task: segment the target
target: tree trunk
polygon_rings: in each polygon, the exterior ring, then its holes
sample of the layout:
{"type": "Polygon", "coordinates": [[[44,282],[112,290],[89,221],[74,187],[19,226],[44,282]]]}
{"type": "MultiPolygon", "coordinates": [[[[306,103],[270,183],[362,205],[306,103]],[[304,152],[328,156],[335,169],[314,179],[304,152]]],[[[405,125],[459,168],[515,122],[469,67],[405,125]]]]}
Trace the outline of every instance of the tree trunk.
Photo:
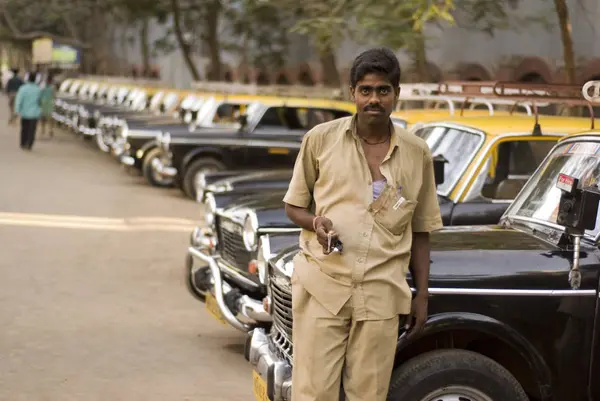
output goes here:
{"type": "Polygon", "coordinates": [[[150,76],[150,46],[148,42],[149,18],[147,17],[143,17],[141,22],[141,26],[139,32],[140,47],[141,51],[142,61],[142,77],[147,78],[150,76]]]}
{"type": "Polygon", "coordinates": [[[568,84],[575,84],[576,82],[575,60],[571,30],[571,25],[569,17],[568,7],[565,0],[554,0],[556,12],[558,17],[561,34],[563,50],[563,54],[565,73],[568,84]]]}
{"type": "Polygon", "coordinates": [[[323,82],[324,86],[339,88],[341,88],[341,79],[337,68],[336,61],[336,57],[334,51],[329,45],[327,48],[321,50],[319,55],[320,59],[321,66],[323,74],[323,82]]]}
{"type": "Polygon", "coordinates": [[[415,32],[416,36],[414,43],[410,46],[410,50],[413,56],[413,59],[417,76],[420,82],[429,82],[431,79],[429,71],[428,61],[427,59],[426,42],[424,34],[422,30],[415,32]]]}
{"type": "Polygon", "coordinates": [[[206,44],[209,50],[210,64],[210,68],[208,76],[208,80],[215,81],[220,81],[222,77],[222,68],[219,39],[218,35],[219,19],[221,8],[220,0],[211,0],[207,6],[206,33],[205,37],[206,39],[206,44]]]}
{"type": "Polygon", "coordinates": [[[185,62],[192,77],[194,81],[200,81],[200,75],[191,55],[191,47],[189,43],[185,40],[181,24],[181,11],[178,0],[171,0],[171,4],[172,8],[174,24],[174,32],[185,62]]]}

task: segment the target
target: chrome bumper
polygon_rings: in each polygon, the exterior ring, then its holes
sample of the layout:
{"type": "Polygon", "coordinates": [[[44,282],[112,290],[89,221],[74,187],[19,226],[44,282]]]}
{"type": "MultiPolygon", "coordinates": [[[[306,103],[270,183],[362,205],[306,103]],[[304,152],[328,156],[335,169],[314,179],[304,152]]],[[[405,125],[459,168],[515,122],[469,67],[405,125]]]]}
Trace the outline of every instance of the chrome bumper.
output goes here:
{"type": "Polygon", "coordinates": [[[118,139],[112,143],[111,146],[111,151],[112,155],[118,158],[125,154],[125,153],[128,149],[129,144],[125,142],[123,142],[123,140],[118,139]]]}
{"type": "Polygon", "coordinates": [[[246,344],[245,354],[254,371],[259,374],[266,384],[268,397],[270,401],[291,401],[292,377],[292,367],[289,362],[277,354],[267,332],[261,328],[255,328],[251,334],[246,344]]]}
{"type": "Polygon", "coordinates": [[[174,178],[177,174],[177,169],[173,167],[164,165],[160,159],[156,158],[152,160],[152,167],[156,173],[164,177],[174,178]]]}
{"type": "Polygon", "coordinates": [[[188,248],[188,255],[205,262],[210,270],[210,292],[214,297],[221,313],[226,321],[238,330],[246,332],[251,331],[257,322],[267,323],[272,321],[271,317],[264,309],[262,302],[252,298],[247,295],[243,295],[235,299],[235,309],[239,312],[235,313],[226,305],[225,296],[233,290],[231,286],[223,280],[220,268],[218,263],[220,258],[216,255],[210,255],[192,246],[188,248]]]}
{"type": "Polygon", "coordinates": [[[94,136],[100,134],[100,133],[99,129],[95,128],[90,128],[82,125],[78,127],[77,131],[82,134],[88,136],[94,136]]]}

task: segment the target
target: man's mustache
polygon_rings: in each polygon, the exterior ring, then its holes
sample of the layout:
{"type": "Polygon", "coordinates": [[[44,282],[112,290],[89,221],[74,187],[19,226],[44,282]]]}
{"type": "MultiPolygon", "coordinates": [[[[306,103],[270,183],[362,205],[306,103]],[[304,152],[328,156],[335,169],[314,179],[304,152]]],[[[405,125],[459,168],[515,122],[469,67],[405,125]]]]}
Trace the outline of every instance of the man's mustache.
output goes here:
{"type": "Polygon", "coordinates": [[[374,111],[385,112],[385,111],[381,106],[373,105],[368,105],[364,107],[364,110],[365,112],[370,111],[374,111]]]}

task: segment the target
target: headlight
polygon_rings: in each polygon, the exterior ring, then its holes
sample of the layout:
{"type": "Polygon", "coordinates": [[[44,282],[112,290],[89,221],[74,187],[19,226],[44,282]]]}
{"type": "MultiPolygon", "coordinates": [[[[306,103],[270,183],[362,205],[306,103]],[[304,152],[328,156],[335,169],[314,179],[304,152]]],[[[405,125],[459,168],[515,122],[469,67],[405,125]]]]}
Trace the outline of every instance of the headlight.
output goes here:
{"type": "Polygon", "coordinates": [[[128,135],[128,130],[127,126],[121,126],[120,128],[119,126],[118,132],[119,136],[123,138],[123,139],[127,139],[128,135]]]}
{"type": "Polygon", "coordinates": [[[249,252],[254,252],[257,248],[258,235],[257,233],[258,227],[258,223],[255,215],[248,214],[246,218],[244,223],[243,234],[243,241],[246,248],[249,252]]]}
{"type": "Polygon", "coordinates": [[[205,197],[204,205],[205,207],[205,218],[207,225],[212,226],[214,225],[216,209],[216,202],[213,194],[211,193],[207,193],[205,197]]]}

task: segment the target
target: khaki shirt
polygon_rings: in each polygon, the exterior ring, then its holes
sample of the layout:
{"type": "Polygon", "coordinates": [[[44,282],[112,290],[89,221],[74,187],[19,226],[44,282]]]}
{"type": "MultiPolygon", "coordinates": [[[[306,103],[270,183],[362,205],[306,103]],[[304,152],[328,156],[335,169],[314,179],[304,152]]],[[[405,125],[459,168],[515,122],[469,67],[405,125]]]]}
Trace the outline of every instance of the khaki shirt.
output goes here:
{"type": "Polygon", "coordinates": [[[295,257],[293,283],[297,279],[313,297],[331,313],[337,315],[343,306],[351,299],[354,320],[370,320],[387,319],[410,312],[411,292],[406,280],[412,242],[412,232],[430,232],[443,227],[437,196],[431,152],[424,140],[394,125],[389,150],[380,167],[387,183],[380,196],[374,202],[372,179],[363,149],[355,128],[356,116],[337,119],[317,126],[305,135],[295,165],[292,180],[283,201],[288,204],[309,209],[330,219],[343,244],[343,252],[325,255],[315,233],[304,229],[299,236],[301,250],[295,257]]]}

